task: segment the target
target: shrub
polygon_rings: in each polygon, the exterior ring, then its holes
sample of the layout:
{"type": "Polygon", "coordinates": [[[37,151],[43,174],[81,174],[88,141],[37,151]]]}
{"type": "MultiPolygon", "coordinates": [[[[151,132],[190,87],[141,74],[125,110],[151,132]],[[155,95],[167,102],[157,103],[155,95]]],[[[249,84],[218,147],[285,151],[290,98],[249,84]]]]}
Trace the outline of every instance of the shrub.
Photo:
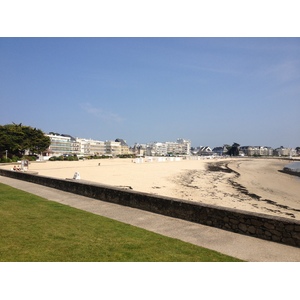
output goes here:
{"type": "Polygon", "coordinates": [[[37,160],[37,157],[34,155],[25,155],[27,156],[23,156],[22,159],[22,160],[35,161],[37,160]]]}
{"type": "Polygon", "coordinates": [[[9,163],[13,161],[9,158],[3,157],[0,159],[0,163],[9,163]]]}
{"type": "Polygon", "coordinates": [[[63,161],[64,159],[64,157],[62,156],[53,156],[49,158],[49,161],[63,161]]]}
{"type": "Polygon", "coordinates": [[[72,161],[78,161],[78,158],[75,154],[74,156],[67,156],[63,159],[65,160],[72,161]]]}
{"type": "Polygon", "coordinates": [[[134,154],[120,154],[122,155],[117,155],[118,158],[136,158],[136,155],[134,154]]]}

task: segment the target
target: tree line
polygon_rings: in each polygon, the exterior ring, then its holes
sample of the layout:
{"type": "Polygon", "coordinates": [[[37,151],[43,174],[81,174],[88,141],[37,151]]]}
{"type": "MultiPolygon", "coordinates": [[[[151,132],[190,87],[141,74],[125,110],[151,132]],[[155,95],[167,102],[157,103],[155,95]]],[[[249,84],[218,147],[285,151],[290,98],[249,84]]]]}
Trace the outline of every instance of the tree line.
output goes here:
{"type": "Polygon", "coordinates": [[[24,156],[27,150],[29,151],[29,155],[41,154],[43,152],[49,147],[51,142],[49,137],[45,135],[43,131],[39,129],[28,126],[22,125],[22,123],[18,124],[13,123],[13,124],[0,125],[0,161],[10,161],[15,159],[13,158],[20,158],[24,156]]]}

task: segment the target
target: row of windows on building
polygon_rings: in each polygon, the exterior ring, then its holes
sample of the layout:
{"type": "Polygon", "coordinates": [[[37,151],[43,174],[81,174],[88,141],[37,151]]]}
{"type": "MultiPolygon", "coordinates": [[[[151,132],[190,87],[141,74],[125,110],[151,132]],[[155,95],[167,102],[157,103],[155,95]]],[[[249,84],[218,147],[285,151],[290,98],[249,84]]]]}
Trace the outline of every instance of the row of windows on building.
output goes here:
{"type": "Polygon", "coordinates": [[[101,155],[114,156],[130,154],[154,156],[181,155],[190,155],[191,142],[183,139],[178,139],[177,142],[172,142],[158,143],[158,142],[147,144],[137,144],[130,148],[124,139],[117,139],[114,141],[101,141],[90,139],[74,138],[68,135],[52,134],[46,134],[50,139],[51,143],[45,154],[47,156],[57,156],[69,154],[87,156],[101,155]]]}

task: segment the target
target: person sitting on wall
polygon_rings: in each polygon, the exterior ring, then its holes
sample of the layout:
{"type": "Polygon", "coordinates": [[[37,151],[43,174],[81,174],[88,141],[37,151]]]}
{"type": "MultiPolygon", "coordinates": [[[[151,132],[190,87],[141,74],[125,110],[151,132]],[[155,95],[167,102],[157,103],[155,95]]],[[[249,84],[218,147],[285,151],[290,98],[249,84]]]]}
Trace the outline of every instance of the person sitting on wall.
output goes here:
{"type": "Polygon", "coordinates": [[[15,165],[13,168],[13,171],[17,171],[17,167],[15,165]]]}

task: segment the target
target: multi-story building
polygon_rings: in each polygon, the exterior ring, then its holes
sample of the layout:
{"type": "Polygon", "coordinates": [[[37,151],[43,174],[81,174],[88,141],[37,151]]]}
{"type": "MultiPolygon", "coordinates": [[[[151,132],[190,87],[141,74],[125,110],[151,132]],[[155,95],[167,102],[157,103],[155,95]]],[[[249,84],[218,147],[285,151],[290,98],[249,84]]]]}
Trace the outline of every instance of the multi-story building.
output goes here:
{"type": "Polygon", "coordinates": [[[89,146],[88,140],[83,138],[76,138],[76,144],[74,142],[74,145],[76,145],[76,149],[73,150],[75,150],[75,154],[82,156],[86,155],[84,154],[89,154],[90,151],[89,146]]]}
{"type": "Polygon", "coordinates": [[[191,147],[191,142],[190,140],[178,139],[177,138],[178,150],[179,154],[186,155],[190,155],[191,147]]]}
{"type": "Polygon", "coordinates": [[[150,143],[146,145],[146,155],[149,156],[166,156],[167,154],[167,144],[165,143],[157,142],[153,142],[155,143],[150,143]]]}
{"type": "Polygon", "coordinates": [[[296,154],[296,150],[291,148],[286,148],[282,146],[280,147],[275,149],[274,151],[274,155],[279,156],[295,156],[296,154]]]}
{"type": "Polygon", "coordinates": [[[166,150],[167,154],[172,155],[180,154],[178,153],[181,152],[181,150],[179,150],[178,143],[174,142],[167,142],[165,143],[166,145],[166,150]]]}
{"type": "Polygon", "coordinates": [[[114,157],[121,154],[121,144],[120,142],[112,141],[105,141],[106,155],[114,157]]]}
{"type": "Polygon", "coordinates": [[[137,143],[131,148],[131,152],[137,156],[139,156],[140,157],[145,155],[146,153],[146,144],[137,144],[137,143]]]}
{"type": "Polygon", "coordinates": [[[115,140],[115,142],[119,142],[120,144],[121,150],[120,148],[120,153],[121,155],[125,155],[130,153],[129,150],[129,148],[125,140],[121,139],[120,140],[119,138],[115,140]]]}
{"type": "Polygon", "coordinates": [[[77,138],[76,141],[78,142],[80,151],[79,152],[80,155],[94,156],[98,156],[105,155],[106,153],[106,147],[104,141],[95,140],[91,139],[81,139],[77,138]]]}
{"type": "Polygon", "coordinates": [[[248,156],[272,156],[273,154],[273,150],[271,147],[259,146],[241,146],[239,149],[242,153],[248,156]]]}
{"type": "Polygon", "coordinates": [[[104,141],[92,140],[90,142],[90,151],[91,155],[101,156],[106,154],[106,146],[104,141]]]}
{"type": "Polygon", "coordinates": [[[47,151],[46,152],[46,156],[76,155],[82,156],[87,155],[106,155],[106,144],[102,141],[94,140],[90,139],[74,138],[69,135],[60,134],[56,133],[50,133],[45,136],[49,136],[51,143],[47,151]]]}
{"type": "Polygon", "coordinates": [[[50,138],[51,143],[49,147],[45,152],[46,156],[60,156],[66,154],[71,154],[71,144],[72,137],[67,135],[62,135],[55,133],[50,133],[45,135],[50,138]]]}
{"type": "Polygon", "coordinates": [[[81,143],[77,140],[79,139],[71,139],[71,153],[76,155],[80,155],[81,153],[81,143]]]}
{"type": "Polygon", "coordinates": [[[150,143],[146,145],[146,155],[149,156],[157,156],[178,155],[188,155],[190,154],[191,146],[191,142],[186,140],[180,139],[178,139],[177,142],[167,142],[161,143],[163,142],[158,142],[150,143]]]}

